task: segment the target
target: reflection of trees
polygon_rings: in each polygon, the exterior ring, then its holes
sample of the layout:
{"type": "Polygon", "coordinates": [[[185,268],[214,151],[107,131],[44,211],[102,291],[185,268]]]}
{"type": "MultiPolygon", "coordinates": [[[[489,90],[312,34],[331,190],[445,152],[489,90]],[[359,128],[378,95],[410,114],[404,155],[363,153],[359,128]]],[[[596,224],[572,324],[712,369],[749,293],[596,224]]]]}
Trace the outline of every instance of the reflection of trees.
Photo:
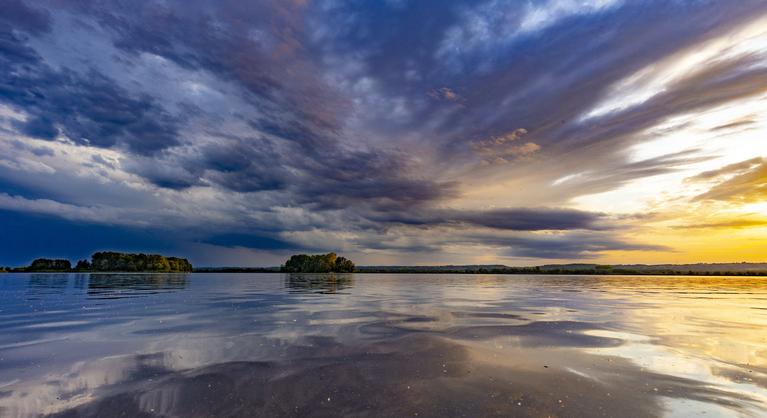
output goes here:
{"type": "Polygon", "coordinates": [[[28,297],[35,299],[49,295],[63,295],[67,290],[69,282],[69,275],[64,273],[65,274],[46,273],[48,274],[30,274],[27,284],[27,291],[28,297]]]}
{"type": "Polygon", "coordinates": [[[70,288],[70,283],[73,289],[82,290],[87,287],[88,275],[84,274],[56,273],[38,273],[34,274],[30,274],[27,283],[27,294],[32,298],[41,297],[47,295],[64,295],[70,288]]]}
{"type": "Polygon", "coordinates": [[[187,282],[188,274],[90,274],[88,282],[88,294],[90,295],[113,298],[136,296],[141,294],[163,292],[185,289],[187,282]]]}
{"type": "Polygon", "coordinates": [[[345,289],[353,286],[353,274],[338,274],[334,273],[318,274],[291,273],[285,275],[285,287],[298,292],[321,293],[336,293],[345,289]]]}

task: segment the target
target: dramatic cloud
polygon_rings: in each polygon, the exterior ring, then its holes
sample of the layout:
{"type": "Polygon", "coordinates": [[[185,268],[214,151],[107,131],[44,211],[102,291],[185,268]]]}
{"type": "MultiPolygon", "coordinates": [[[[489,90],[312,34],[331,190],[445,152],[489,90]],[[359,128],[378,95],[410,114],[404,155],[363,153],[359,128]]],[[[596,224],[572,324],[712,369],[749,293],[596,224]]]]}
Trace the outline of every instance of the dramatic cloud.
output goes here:
{"type": "Polygon", "coordinates": [[[270,264],[290,251],[344,251],[359,263],[516,262],[594,258],[609,261],[630,250],[641,261],[674,253],[673,245],[656,245],[654,227],[676,232],[711,227],[744,230],[759,227],[759,203],[764,199],[767,115],[767,4],[759,0],[732,2],[594,0],[358,2],[257,1],[74,2],[10,0],[0,16],[0,207],[9,218],[27,216],[40,217],[39,237],[45,241],[45,222],[62,230],[96,228],[117,249],[134,244],[118,237],[144,237],[153,248],[175,248],[211,263],[270,264]],[[729,222],[740,214],[749,214],[755,223],[729,222]],[[681,216],[683,203],[699,213],[681,216]],[[660,215],[640,221],[638,215],[651,211],[660,215]]]}
{"type": "Polygon", "coordinates": [[[598,257],[600,253],[607,251],[667,251],[671,249],[661,245],[646,245],[626,242],[611,237],[576,234],[548,237],[518,237],[501,239],[494,241],[489,239],[485,241],[507,248],[506,252],[511,256],[544,259],[566,260],[571,259],[586,259],[598,257]]]}
{"type": "Polygon", "coordinates": [[[606,228],[607,220],[604,214],[568,209],[534,208],[512,208],[510,209],[469,210],[451,210],[439,209],[422,213],[412,212],[397,214],[391,214],[387,217],[373,217],[376,221],[383,222],[400,223],[410,225],[428,226],[449,224],[478,226],[501,230],[526,231],[561,230],[586,229],[597,230],[606,228]]]}

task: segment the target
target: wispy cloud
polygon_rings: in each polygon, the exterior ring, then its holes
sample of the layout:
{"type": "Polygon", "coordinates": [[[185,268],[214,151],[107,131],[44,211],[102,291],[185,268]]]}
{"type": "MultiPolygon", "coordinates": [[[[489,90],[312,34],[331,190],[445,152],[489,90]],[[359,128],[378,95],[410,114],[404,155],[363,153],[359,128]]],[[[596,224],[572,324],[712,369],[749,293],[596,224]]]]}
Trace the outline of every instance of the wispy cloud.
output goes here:
{"type": "MultiPolygon", "coordinates": [[[[639,221],[621,215],[651,210],[673,218],[681,201],[704,213],[719,205],[731,211],[763,200],[765,147],[753,139],[766,131],[767,62],[764,2],[627,2],[615,0],[468,1],[368,2],[257,2],[70,3],[12,0],[0,16],[0,208],[7,212],[112,229],[113,238],[132,230],[160,228],[181,245],[209,250],[230,262],[226,254],[280,254],[285,249],[345,250],[365,263],[404,257],[411,262],[492,256],[507,260],[599,258],[629,250],[649,256],[671,250],[647,240],[639,221]]],[[[746,229],[745,225],[700,213],[695,218],[675,219],[676,226],[746,229]]]]}

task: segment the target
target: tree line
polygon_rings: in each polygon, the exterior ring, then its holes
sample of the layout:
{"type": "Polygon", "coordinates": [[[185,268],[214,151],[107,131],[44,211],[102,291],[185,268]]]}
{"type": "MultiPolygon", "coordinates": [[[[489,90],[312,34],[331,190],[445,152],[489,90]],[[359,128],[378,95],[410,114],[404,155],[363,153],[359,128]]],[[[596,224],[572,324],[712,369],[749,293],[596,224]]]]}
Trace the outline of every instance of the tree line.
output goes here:
{"type": "Polygon", "coordinates": [[[140,272],[193,272],[193,265],[186,258],[169,257],[156,254],[109,252],[97,252],[92,255],[90,260],[79,260],[73,269],[70,261],[65,259],[53,259],[39,258],[34,260],[29,266],[14,268],[3,268],[2,270],[14,272],[140,272]]]}

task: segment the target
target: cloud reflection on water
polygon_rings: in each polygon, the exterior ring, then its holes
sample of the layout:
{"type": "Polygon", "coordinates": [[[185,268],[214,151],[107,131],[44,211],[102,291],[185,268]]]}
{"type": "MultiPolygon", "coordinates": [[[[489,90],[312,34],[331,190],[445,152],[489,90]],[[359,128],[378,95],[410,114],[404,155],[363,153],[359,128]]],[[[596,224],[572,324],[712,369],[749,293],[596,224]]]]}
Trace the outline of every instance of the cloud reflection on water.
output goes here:
{"type": "Polygon", "coordinates": [[[767,310],[766,280],[745,278],[678,278],[392,275],[313,276],[206,274],[172,278],[105,278],[68,276],[64,287],[61,278],[50,278],[51,295],[30,290],[46,290],[46,278],[26,276],[27,289],[0,277],[0,287],[30,300],[60,300],[56,315],[34,314],[19,304],[0,311],[4,326],[0,342],[4,386],[0,386],[0,416],[28,416],[43,412],[63,417],[156,416],[422,416],[658,416],[706,410],[712,416],[756,416],[767,406],[765,334],[761,325],[767,310]],[[129,299],[93,299],[92,288],[111,294],[135,292],[129,299]],[[63,321],[74,323],[66,327],[45,327],[63,321]]]}

